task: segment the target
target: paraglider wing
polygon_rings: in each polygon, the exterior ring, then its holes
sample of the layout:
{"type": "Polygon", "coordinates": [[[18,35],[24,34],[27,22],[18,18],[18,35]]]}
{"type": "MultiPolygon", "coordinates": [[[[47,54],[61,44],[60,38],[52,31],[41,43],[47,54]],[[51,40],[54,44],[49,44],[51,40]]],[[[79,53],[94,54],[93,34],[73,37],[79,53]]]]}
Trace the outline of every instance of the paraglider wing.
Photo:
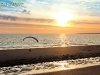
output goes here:
{"type": "Polygon", "coordinates": [[[30,38],[34,39],[38,42],[39,42],[37,38],[30,36],[29,37],[25,37],[23,40],[23,41],[28,38],[30,38]]]}

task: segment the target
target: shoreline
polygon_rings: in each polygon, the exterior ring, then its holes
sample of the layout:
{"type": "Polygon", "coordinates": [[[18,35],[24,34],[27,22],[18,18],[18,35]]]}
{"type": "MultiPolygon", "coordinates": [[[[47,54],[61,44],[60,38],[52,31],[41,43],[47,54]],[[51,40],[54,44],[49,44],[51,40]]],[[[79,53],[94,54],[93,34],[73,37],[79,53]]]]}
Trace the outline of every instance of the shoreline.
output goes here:
{"type": "Polygon", "coordinates": [[[38,74],[30,74],[33,75],[100,75],[100,65],[96,65],[98,66],[92,66],[81,68],[75,69],[65,70],[53,72],[44,73],[38,74]]]}
{"type": "Polygon", "coordinates": [[[86,46],[76,46],[60,47],[54,47],[42,48],[26,49],[20,49],[4,50],[0,50],[0,57],[1,55],[0,60],[0,64],[1,68],[3,66],[11,66],[18,65],[27,64],[31,64],[45,62],[59,61],[62,60],[75,59],[80,58],[93,57],[100,56],[100,45],[88,45],[86,46]]]}
{"type": "Polygon", "coordinates": [[[40,46],[28,47],[22,48],[24,47],[21,48],[22,47],[18,48],[7,48],[9,49],[5,48],[1,48],[0,50],[18,50],[21,49],[20,50],[24,49],[22,50],[27,49],[35,49],[39,48],[37,49],[44,48],[50,48],[63,47],[70,47],[83,46],[100,46],[100,45],[91,45],[85,44],[81,44],[79,45],[71,45],[59,46],[60,45],[56,46],[58,45],[50,46],[40,46]]]}

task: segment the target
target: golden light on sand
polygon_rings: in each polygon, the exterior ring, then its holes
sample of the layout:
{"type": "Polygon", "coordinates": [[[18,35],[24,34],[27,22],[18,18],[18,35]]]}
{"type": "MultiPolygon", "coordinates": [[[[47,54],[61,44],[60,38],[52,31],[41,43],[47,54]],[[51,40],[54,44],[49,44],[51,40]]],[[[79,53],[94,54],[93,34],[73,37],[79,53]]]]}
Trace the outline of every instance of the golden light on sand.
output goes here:
{"type": "Polygon", "coordinates": [[[62,11],[58,12],[55,16],[56,21],[57,20],[59,26],[64,27],[68,26],[67,22],[68,24],[68,20],[69,21],[73,19],[73,15],[69,13],[64,11],[62,11]]]}

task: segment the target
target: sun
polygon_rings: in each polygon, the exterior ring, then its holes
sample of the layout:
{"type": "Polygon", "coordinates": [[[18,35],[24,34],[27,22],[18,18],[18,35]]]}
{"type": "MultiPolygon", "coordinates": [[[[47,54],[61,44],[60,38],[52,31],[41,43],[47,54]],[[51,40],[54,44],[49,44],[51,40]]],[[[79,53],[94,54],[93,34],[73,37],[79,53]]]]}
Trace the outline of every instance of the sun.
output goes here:
{"type": "Polygon", "coordinates": [[[73,15],[67,12],[62,11],[60,12],[59,12],[55,14],[55,18],[57,21],[59,26],[64,27],[66,27],[69,20],[73,19],[73,15]]]}

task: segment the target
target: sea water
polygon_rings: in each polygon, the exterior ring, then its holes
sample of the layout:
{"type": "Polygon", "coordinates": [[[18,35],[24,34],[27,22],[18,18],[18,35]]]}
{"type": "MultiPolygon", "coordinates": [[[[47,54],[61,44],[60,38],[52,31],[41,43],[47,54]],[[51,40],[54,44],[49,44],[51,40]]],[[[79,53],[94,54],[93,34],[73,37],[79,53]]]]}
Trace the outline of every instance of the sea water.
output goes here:
{"type": "Polygon", "coordinates": [[[0,34],[0,50],[14,49],[25,48],[33,48],[44,47],[48,47],[61,46],[65,46],[80,45],[100,45],[100,34],[0,34]],[[30,36],[37,38],[39,42],[38,42],[35,40],[31,38],[28,38],[23,41],[24,38],[30,36]]]}
{"type": "Polygon", "coordinates": [[[30,75],[42,73],[51,72],[59,71],[63,70],[67,70],[81,68],[92,66],[100,65],[100,57],[91,57],[87,58],[73,60],[67,60],[59,61],[47,62],[34,64],[20,65],[13,66],[11,67],[12,66],[6,67],[0,67],[0,75],[30,75]]]}
{"type": "MultiPolygon", "coordinates": [[[[100,45],[100,34],[0,34],[0,50],[14,49],[25,48],[30,48],[47,47],[64,46],[81,45],[100,45]],[[31,38],[28,38],[23,41],[24,38],[29,36],[32,36],[38,39],[39,42],[38,42],[35,40],[31,38]]],[[[55,61],[51,62],[47,62],[34,64],[21,65],[17,65],[10,67],[12,66],[6,67],[0,67],[0,75],[26,75],[42,73],[49,72],[64,70],[74,69],[77,68],[81,68],[91,66],[100,65],[100,57],[90,57],[88,58],[72,60],[55,61]]]]}

